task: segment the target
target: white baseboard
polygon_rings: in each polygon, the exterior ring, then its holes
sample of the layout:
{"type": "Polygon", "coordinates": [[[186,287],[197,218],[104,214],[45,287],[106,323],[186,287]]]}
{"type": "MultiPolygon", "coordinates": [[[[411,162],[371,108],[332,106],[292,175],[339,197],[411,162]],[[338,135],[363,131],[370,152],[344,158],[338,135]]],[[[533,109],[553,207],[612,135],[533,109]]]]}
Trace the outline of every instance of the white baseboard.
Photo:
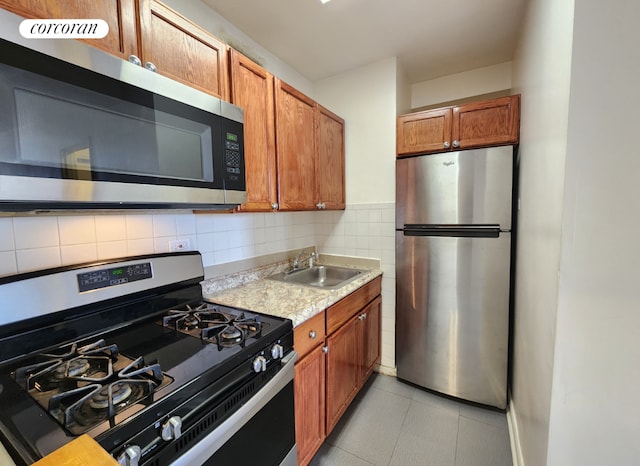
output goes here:
{"type": "Polygon", "coordinates": [[[513,466],[525,466],[525,465],[520,446],[521,445],[520,441],[516,414],[511,393],[509,393],[509,403],[507,411],[507,419],[511,449],[513,466]]]}
{"type": "Polygon", "coordinates": [[[391,367],[379,364],[374,369],[374,371],[385,375],[396,377],[397,375],[397,371],[395,367],[391,367]]]}

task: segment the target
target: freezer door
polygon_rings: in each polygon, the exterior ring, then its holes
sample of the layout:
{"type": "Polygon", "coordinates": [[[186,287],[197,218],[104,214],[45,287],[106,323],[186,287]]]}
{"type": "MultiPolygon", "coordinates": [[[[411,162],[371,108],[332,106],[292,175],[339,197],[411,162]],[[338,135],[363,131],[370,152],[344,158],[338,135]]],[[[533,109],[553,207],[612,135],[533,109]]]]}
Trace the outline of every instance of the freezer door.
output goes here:
{"type": "Polygon", "coordinates": [[[396,357],[398,377],[421,386],[452,396],[504,409],[506,403],[509,321],[510,233],[500,233],[499,237],[447,237],[407,236],[399,230],[396,234],[396,357]]]}
{"type": "Polygon", "coordinates": [[[430,155],[399,159],[396,163],[396,213],[397,227],[401,228],[406,224],[498,224],[504,230],[511,230],[511,208],[514,150],[513,145],[430,155]]]}

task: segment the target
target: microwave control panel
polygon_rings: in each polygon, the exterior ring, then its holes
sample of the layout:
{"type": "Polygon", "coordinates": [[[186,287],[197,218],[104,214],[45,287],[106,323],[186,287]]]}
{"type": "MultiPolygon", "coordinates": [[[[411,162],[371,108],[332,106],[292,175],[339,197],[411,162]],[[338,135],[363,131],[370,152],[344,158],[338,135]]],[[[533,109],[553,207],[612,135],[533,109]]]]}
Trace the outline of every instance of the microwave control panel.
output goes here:
{"type": "Polygon", "coordinates": [[[243,125],[233,121],[225,119],[225,124],[223,128],[223,134],[225,154],[225,172],[224,176],[226,189],[237,190],[245,190],[245,172],[243,134],[243,125]]]}

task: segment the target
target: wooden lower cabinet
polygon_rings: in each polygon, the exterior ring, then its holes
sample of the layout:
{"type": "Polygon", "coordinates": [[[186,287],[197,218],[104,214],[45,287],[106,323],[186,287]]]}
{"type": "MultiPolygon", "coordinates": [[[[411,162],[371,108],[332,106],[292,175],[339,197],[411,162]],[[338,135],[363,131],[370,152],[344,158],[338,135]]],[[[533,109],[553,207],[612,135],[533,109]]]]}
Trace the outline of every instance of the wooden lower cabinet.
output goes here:
{"type": "Polygon", "coordinates": [[[360,379],[360,369],[358,353],[358,317],[354,317],[339,330],[327,338],[326,387],[326,431],[327,435],[331,432],[358,391],[360,379]]]}
{"type": "Polygon", "coordinates": [[[298,464],[308,464],[325,439],[325,356],[322,346],[319,346],[296,364],[294,378],[295,422],[298,464]]]}
{"type": "Polygon", "coordinates": [[[381,354],[381,297],[379,296],[367,306],[359,316],[365,316],[360,320],[358,328],[358,339],[361,345],[361,356],[359,359],[361,363],[359,383],[361,387],[371,374],[375,366],[380,362],[381,354]]]}
{"type": "Polygon", "coordinates": [[[296,364],[294,380],[295,394],[296,437],[299,465],[306,466],[312,459],[326,437],[330,433],[373,371],[380,358],[381,302],[381,277],[378,277],[319,314],[294,329],[294,347],[301,357],[296,364]]]}

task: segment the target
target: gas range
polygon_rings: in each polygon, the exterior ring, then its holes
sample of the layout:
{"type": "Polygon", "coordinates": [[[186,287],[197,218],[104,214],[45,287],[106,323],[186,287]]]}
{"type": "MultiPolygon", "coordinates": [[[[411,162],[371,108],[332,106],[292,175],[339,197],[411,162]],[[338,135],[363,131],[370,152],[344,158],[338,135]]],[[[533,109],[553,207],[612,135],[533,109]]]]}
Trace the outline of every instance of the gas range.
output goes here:
{"type": "Polygon", "coordinates": [[[273,418],[281,418],[280,434],[268,442],[273,459],[264,461],[265,451],[252,464],[295,464],[292,375],[295,356],[291,321],[286,319],[203,302],[200,285],[204,275],[199,253],[176,253],[122,259],[55,269],[0,279],[0,300],[7,303],[27,301],[27,317],[0,316],[0,433],[3,443],[18,464],[30,464],[84,433],[90,436],[123,465],[197,464],[227,458],[227,446],[255,436],[264,421],[273,429],[273,418]]]}

